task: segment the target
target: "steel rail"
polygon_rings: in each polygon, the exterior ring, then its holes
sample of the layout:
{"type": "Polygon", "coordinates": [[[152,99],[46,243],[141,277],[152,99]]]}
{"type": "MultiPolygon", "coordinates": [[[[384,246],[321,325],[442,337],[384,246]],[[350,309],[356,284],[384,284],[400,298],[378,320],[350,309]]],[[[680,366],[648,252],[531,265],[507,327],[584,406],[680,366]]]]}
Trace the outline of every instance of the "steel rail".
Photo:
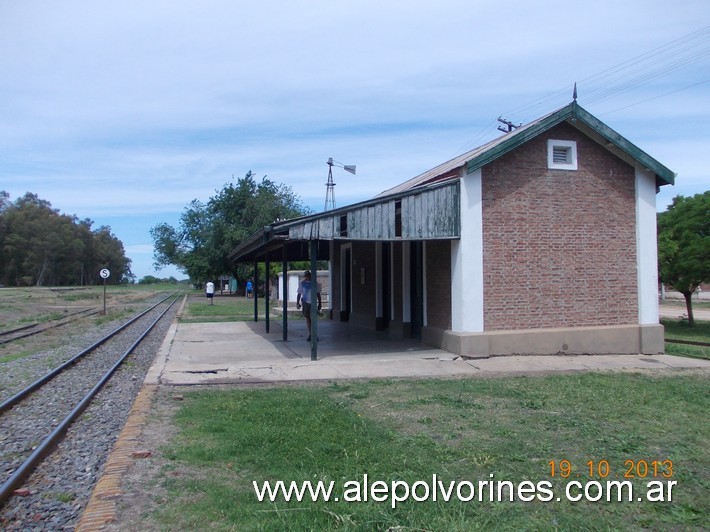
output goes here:
{"type": "Polygon", "coordinates": [[[670,343],[698,346],[705,347],[710,347],[710,343],[685,340],[669,339],[665,339],[665,342],[670,343]]]}
{"type": "Polygon", "coordinates": [[[106,373],[99,381],[83,398],[74,408],[41,443],[37,446],[33,452],[13,473],[0,487],[0,508],[12,496],[13,492],[32,472],[39,463],[51,452],[54,447],[63,437],[66,431],[71,424],[85,409],[94,397],[126,359],[143,340],[180,297],[178,295],[170,304],[151,324],[106,373]]]}
{"type": "Polygon", "coordinates": [[[100,311],[100,309],[85,309],[71,314],[58,319],[49,321],[44,323],[35,323],[9,330],[0,332],[0,336],[5,336],[17,333],[22,333],[9,338],[0,338],[0,344],[8,343],[37,334],[55,328],[65,325],[81,317],[89,316],[100,311]]]}
{"type": "Polygon", "coordinates": [[[86,308],[81,310],[67,314],[59,318],[42,323],[43,322],[38,322],[32,323],[19,327],[2,331],[0,331],[0,336],[4,336],[18,332],[20,332],[33,327],[37,327],[55,321],[59,321],[85,313],[97,309],[91,308],[86,308]]]}
{"type": "Polygon", "coordinates": [[[117,328],[61,365],[56,367],[48,373],[0,404],[0,414],[6,412],[34,391],[42,386],[67,368],[75,363],[89,353],[106,342],[118,333],[129,326],[159,305],[177,293],[173,292],[154,305],[117,328]]]}

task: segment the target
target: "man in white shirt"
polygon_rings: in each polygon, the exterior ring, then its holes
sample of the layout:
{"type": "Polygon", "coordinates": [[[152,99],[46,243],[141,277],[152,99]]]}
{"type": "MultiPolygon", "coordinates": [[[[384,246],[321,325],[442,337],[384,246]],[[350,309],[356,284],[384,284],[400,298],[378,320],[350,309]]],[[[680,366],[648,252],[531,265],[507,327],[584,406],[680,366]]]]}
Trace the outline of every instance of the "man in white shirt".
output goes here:
{"type": "Polygon", "coordinates": [[[210,306],[211,305],[213,305],[214,287],[215,289],[214,284],[212,281],[208,281],[205,286],[205,291],[207,299],[208,298],[210,306]]]}

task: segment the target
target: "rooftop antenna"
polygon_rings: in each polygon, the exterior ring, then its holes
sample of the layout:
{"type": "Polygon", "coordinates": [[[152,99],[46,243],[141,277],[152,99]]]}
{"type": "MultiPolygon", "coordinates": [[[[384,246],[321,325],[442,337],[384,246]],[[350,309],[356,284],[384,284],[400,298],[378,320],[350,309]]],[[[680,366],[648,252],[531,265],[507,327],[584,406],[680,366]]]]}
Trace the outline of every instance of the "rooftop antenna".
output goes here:
{"type": "Polygon", "coordinates": [[[573,101],[576,101],[577,99],[577,85],[575,81],[573,91],[573,101]]]}
{"type": "Polygon", "coordinates": [[[356,165],[345,165],[336,161],[329,157],[327,163],[329,167],[328,178],[326,185],[326,196],[325,200],[324,211],[335,209],[334,185],[332,171],[333,166],[337,166],[354,175],[356,174],[356,165]]]}

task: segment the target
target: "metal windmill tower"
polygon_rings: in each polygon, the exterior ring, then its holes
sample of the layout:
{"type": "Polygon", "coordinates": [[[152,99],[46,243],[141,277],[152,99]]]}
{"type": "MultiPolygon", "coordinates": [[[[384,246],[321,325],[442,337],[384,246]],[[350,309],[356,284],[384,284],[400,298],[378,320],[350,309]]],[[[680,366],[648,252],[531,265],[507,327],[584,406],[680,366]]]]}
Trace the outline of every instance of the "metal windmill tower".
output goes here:
{"type": "Polygon", "coordinates": [[[333,180],[332,168],[335,166],[339,167],[352,174],[355,175],[356,171],[356,165],[345,165],[336,161],[329,157],[327,163],[329,167],[328,178],[326,185],[326,195],[324,207],[324,211],[335,209],[335,201],[334,188],[335,184],[333,180]]]}

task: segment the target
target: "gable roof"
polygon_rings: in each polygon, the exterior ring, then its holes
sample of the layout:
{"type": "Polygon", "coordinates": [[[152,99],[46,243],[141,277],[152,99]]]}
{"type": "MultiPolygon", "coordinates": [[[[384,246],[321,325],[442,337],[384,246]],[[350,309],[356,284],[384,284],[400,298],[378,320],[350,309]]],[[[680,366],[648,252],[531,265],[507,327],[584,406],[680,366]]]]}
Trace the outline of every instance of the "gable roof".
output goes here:
{"type": "Polygon", "coordinates": [[[561,123],[566,122],[583,132],[632,165],[637,163],[655,174],[657,187],[674,184],[676,174],[585,110],[574,101],[567,105],[496,139],[437,166],[415,177],[381,193],[376,197],[381,197],[399,193],[435,182],[461,177],[462,171],[470,173],[495,160],[533,138],[561,123]]]}

